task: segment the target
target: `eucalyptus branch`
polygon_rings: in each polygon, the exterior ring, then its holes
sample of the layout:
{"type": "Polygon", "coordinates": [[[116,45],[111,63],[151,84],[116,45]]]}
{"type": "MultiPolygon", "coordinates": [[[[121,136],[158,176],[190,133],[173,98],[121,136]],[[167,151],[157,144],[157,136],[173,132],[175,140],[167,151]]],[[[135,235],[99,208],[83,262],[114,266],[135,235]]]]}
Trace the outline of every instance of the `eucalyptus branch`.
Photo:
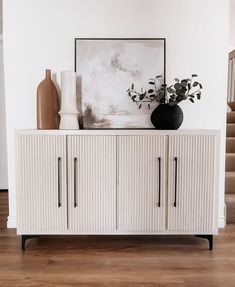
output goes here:
{"type": "Polygon", "coordinates": [[[188,95],[190,96],[200,92],[201,90],[201,88],[198,89],[198,90],[188,95]]]}
{"type": "Polygon", "coordinates": [[[142,104],[148,103],[149,109],[152,102],[156,102],[160,104],[165,104],[176,105],[182,101],[188,99],[194,103],[194,95],[197,94],[197,99],[199,100],[201,95],[202,85],[198,82],[192,80],[198,76],[194,73],[190,79],[183,79],[181,82],[179,79],[175,79],[176,83],[168,87],[163,83],[158,90],[157,83],[157,79],[162,76],[157,76],[149,80],[149,84],[153,87],[145,91],[141,86],[141,91],[137,91],[134,88],[134,84],[127,90],[128,94],[135,103],[139,105],[139,110],[142,106],[142,104]],[[193,92],[193,88],[197,88],[195,87],[200,86],[197,90],[193,92]]]}
{"type": "Polygon", "coordinates": [[[158,77],[157,75],[154,80],[154,85],[156,92],[157,90],[156,81],[158,77]]]}
{"type": "Polygon", "coordinates": [[[141,95],[141,93],[136,91],[137,90],[129,89],[129,91],[138,95],[141,95]]]}

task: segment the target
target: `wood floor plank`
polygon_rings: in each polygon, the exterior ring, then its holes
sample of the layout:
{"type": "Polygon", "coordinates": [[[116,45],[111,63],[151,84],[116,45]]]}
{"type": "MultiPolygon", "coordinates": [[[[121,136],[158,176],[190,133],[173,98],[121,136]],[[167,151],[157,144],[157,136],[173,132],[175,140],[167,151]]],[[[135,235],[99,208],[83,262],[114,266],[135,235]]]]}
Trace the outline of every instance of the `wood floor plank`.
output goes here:
{"type": "Polygon", "coordinates": [[[28,241],[26,252],[21,252],[21,238],[16,235],[16,230],[6,229],[6,223],[8,211],[7,202],[7,193],[0,193],[0,250],[0,286],[6,287],[11,286],[28,287],[49,286],[110,287],[173,287],[235,287],[235,224],[228,225],[225,229],[221,230],[219,236],[215,238],[214,251],[208,251],[208,241],[190,236],[43,236],[28,241]]]}

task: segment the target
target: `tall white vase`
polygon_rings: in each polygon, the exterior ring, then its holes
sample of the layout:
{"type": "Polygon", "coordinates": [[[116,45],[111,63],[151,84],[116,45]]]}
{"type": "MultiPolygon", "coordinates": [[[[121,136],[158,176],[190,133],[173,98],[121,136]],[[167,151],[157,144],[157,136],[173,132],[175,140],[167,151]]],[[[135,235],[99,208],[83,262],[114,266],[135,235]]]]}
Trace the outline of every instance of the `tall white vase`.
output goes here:
{"type": "Polygon", "coordinates": [[[59,113],[61,118],[59,128],[64,130],[71,129],[79,129],[78,117],[78,113],[76,95],[76,73],[72,71],[63,71],[61,74],[61,109],[59,113]]]}

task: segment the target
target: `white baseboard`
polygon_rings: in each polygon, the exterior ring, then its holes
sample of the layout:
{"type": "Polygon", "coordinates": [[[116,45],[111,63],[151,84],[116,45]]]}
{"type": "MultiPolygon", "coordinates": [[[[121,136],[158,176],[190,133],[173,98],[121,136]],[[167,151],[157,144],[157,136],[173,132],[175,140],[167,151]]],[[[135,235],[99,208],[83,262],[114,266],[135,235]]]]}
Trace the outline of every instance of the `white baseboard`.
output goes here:
{"type": "Polygon", "coordinates": [[[9,217],[8,215],[7,224],[7,228],[16,228],[16,218],[12,217],[9,217]]]}
{"type": "MultiPolygon", "coordinates": [[[[16,218],[10,217],[8,217],[7,224],[7,228],[16,228],[16,218]]],[[[226,220],[225,216],[220,216],[222,217],[219,217],[218,227],[220,228],[224,228],[226,225],[226,220]]]]}
{"type": "Polygon", "coordinates": [[[219,216],[219,220],[218,227],[220,228],[224,228],[226,225],[226,220],[224,216],[220,217],[219,216]]]}
{"type": "Polygon", "coordinates": [[[224,206],[224,215],[223,216],[219,216],[219,220],[218,225],[219,228],[224,228],[226,225],[227,218],[226,217],[227,212],[226,203],[224,206]]]}

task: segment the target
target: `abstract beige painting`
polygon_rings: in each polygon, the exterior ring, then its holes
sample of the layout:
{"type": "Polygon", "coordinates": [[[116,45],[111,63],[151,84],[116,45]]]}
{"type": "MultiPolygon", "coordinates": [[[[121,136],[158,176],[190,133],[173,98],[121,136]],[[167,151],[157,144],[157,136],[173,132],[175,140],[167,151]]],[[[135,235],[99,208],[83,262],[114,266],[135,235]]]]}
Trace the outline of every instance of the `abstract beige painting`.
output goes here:
{"type": "Polygon", "coordinates": [[[94,39],[75,38],[75,67],[79,80],[79,94],[83,117],[83,122],[84,128],[96,129],[99,128],[151,128],[153,127],[150,121],[150,114],[155,107],[153,105],[151,109],[144,107],[141,109],[131,101],[127,94],[128,89],[133,83],[136,89],[148,89],[148,85],[149,79],[153,78],[157,75],[161,75],[160,81],[160,85],[164,83],[165,79],[165,39],[94,39]]]}

